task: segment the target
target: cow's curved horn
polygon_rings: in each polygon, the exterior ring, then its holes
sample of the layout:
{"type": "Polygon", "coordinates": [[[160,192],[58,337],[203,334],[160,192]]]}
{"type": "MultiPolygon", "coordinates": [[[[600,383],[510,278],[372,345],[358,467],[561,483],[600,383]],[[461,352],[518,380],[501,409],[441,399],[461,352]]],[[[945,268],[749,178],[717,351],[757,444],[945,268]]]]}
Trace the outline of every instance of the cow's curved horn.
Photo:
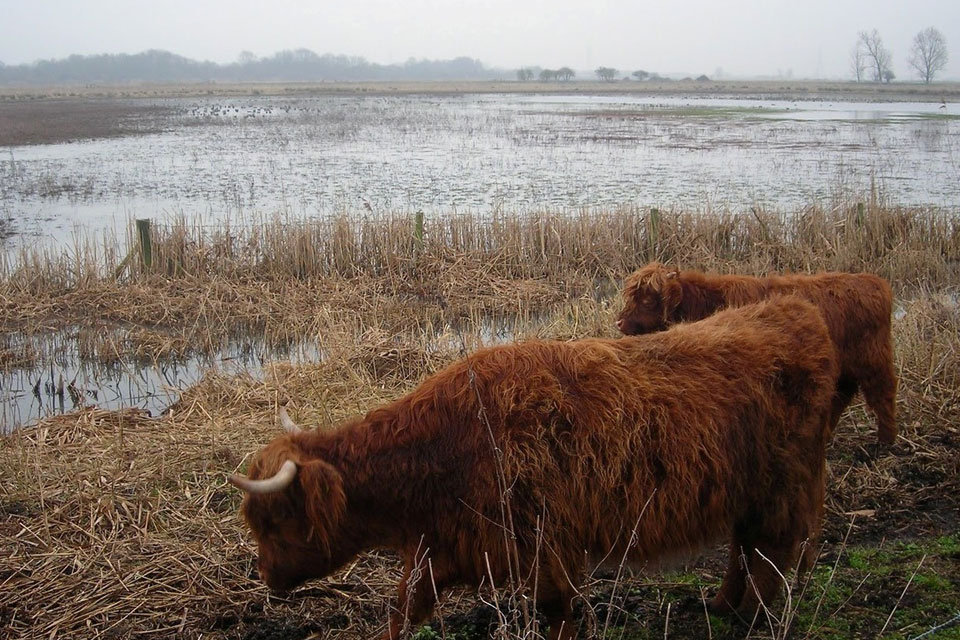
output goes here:
{"type": "Polygon", "coordinates": [[[284,429],[289,433],[299,433],[302,431],[298,425],[291,419],[284,407],[280,407],[278,413],[279,419],[284,429]]]}
{"type": "Polygon", "coordinates": [[[229,482],[242,490],[252,494],[263,494],[277,492],[287,487],[293,480],[297,472],[297,467],[296,463],[290,460],[286,460],[276,474],[270,478],[258,480],[254,480],[239,474],[232,474],[228,479],[229,482]]]}

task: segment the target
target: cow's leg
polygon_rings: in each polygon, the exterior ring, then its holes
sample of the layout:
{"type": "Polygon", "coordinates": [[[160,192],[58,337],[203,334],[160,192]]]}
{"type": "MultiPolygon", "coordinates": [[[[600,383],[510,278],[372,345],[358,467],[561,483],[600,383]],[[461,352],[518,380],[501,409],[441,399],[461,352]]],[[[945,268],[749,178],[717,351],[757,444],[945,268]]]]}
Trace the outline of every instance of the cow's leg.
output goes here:
{"type": "Polygon", "coordinates": [[[802,535],[799,539],[802,549],[798,567],[798,576],[802,576],[813,567],[819,554],[818,543],[823,521],[826,486],[826,467],[825,460],[821,457],[818,462],[817,473],[812,476],[807,492],[808,500],[806,511],[806,519],[803,524],[802,535]]]}
{"type": "Polygon", "coordinates": [[[573,640],[575,636],[575,629],[573,617],[572,600],[576,594],[562,576],[558,576],[546,584],[542,583],[538,586],[538,591],[536,597],[538,611],[546,618],[549,628],[548,640],[573,640]]]}
{"type": "Polygon", "coordinates": [[[549,628],[548,640],[573,640],[575,636],[575,629],[573,620],[572,605],[569,595],[564,595],[546,600],[538,600],[538,609],[546,618],[549,628]]]}
{"type": "MultiPolygon", "coordinates": [[[[761,606],[769,607],[784,588],[787,572],[796,567],[800,575],[811,567],[816,557],[815,549],[822,521],[825,486],[825,463],[823,459],[823,441],[807,453],[812,456],[808,462],[810,474],[807,478],[797,483],[796,489],[779,500],[790,500],[790,508],[786,511],[787,519],[783,521],[761,521],[758,525],[752,547],[749,552],[747,585],[737,609],[738,615],[750,621],[761,606]],[[807,545],[797,565],[798,554],[804,541],[807,545]]],[[[819,418],[821,424],[828,417],[824,415],[819,418]]],[[[777,504],[775,498],[770,504],[777,504]]]]}
{"type": "Polygon", "coordinates": [[[832,399],[831,414],[829,420],[830,436],[834,433],[843,413],[850,403],[858,390],[858,386],[856,381],[853,377],[845,376],[841,376],[837,383],[835,393],[832,399]]]}
{"type": "Polygon", "coordinates": [[[738,614],[746,620],[752,620],[760,606],[769,607],[779,595],[784,585],[783,576],[791,569],[796,558],[798,542],[791,536],[784,539],[773,538],[759,539],[749,555],[748,565],[749,573],[745,590],[737,609],[738,614]]]}
{"type": "Polygon", "coordinates": [[[413,626],[427,619],[433,611],[436,602],[436,598],[451,581],[452,572],[448,565],[435,559],[430,564],[421,556],[418,560],[412,554],[405,559],[403,574],[399,584],[396,605],[390,617],[388,630],[381,636],[381,640],[398,640],[410,632],[413,626]]]}
{"type": "Polygon", "coordinates": [[[893,363],[893,357],[892,346],[888,344],[883,346],[875,356],[875,360],[869,368],[864,368],[863,376],[859,380],[866,402],[875,415],[877,422],[877,433],[878,439],[882,444],[889,445],[894,443],[897,437],[898,430],[896,422],[896,399],[897,381],[893,363]]]}
{"type": "Polygon", "coordinates": [[[726,614],[736,610],[743,597],[747,583],[747,577],[746,564],[748,559],[744,554],[749,553],[751,546],[746,538],[735,534],[729,548],[728,565],[719,591],[710,601],[707,606],[710,611],[717,614],[726,614]]]}

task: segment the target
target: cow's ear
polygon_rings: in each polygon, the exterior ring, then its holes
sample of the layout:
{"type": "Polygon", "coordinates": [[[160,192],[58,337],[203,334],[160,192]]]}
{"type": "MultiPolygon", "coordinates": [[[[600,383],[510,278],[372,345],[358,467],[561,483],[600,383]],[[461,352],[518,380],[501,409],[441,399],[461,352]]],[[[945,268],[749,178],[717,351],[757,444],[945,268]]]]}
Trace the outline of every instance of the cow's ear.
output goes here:
{"type": "Polygon", "coordinates": [[[646,275],[645,279],[646,283],[646,287],[649,291],[657,294],[661,296],[666,285],[669,276],[667,268],[662,264],[658,262],[651,262],[645,267],[646,275]]]}
{"type": "Polygon", "coordinates": [[[320,543],[327,545],[342,520],[347,505],[341,475],[333,466],[322,460],[313,460],[301,466],[298,476],[304,492],[305,508],[314,534],[320,543]]]}
{"type": "Polygon", "coordinates": [[[682,301],[683,293],[683,288],[678,277],[678,272],[675,270],[667,274],[661,293],[665,318],[670,317],[680,305],[682,301]]]}

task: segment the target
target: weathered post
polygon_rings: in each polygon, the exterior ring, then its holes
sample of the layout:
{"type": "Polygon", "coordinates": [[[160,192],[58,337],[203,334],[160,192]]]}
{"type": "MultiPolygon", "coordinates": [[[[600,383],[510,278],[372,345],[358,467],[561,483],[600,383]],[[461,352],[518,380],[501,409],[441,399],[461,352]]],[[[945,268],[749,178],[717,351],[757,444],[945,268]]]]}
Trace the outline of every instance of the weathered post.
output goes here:
{"type": "Polygon", "coordinates": [[[145,268],[150,268],[152,264],[152,249],[150,223],[150,219],[136,219],[136,227],[139,240],[140,250],[142,263],[145,268]]]}
{"type": "Polygon", "coordinates": [[[424,214],[422,210],[417,210],[415,214],[415,223],[414,236],[416,243],[417,250],[422,250],[423,246],[424,222],[424,214]]]}

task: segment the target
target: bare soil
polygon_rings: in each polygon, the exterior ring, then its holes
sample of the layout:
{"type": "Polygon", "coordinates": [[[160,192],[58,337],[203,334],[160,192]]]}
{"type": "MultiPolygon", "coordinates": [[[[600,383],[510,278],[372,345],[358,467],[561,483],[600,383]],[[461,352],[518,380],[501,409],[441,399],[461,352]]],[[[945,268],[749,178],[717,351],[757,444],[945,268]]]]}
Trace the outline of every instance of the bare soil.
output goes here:
{"type": "MultiPolygon", "coordinates": [[[[52,144],[94,138],[105,138],[136,134],[140,135],[157,130],[158,117],[169,110],[155,104],[144,102],[109,99],[69,98],[70,99],[0,100],[0,147],[37,144],[52,144]]],[[[4,232],[0,223],[0,235],[4,232]]]]}

